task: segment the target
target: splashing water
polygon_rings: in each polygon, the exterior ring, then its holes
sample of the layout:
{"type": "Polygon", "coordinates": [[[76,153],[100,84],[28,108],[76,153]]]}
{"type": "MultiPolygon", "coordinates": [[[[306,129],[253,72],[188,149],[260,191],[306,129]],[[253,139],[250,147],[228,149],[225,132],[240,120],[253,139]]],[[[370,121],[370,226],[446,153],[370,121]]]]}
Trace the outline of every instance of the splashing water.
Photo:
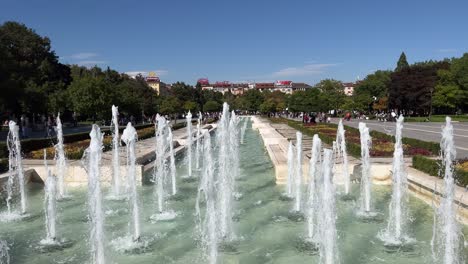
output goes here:
{"type": "Polygon", "coordinates": [[[404,117],[401,115],[397,120],[395,138],[395,146],[392,169],[392,197],[389,206],[389,215],[387,228],[381,231],[378,236],[379,238],[389,245],[400,245],[410,240],[405,233],[407,224],[406,222],[408,218],[407,205],[409,197],[407,195],[408,186],[407,183],[407,175],[404,162],[402,139],[402,132],[404,117]]]}
{"type": "Polygon", "coordinates": [[[3,240],[0,240],[0,263],[4,264],[8,264],[10,263],[9,248],[7,242],[3,240]]]}
{"type": "Polygon", "coordinates": [[[289,197],[293,197],[294,183],[295,174],[294,157],[294,150],[292,141],[289,142],[287,161],[288,167],[288,171],[286,189],[286,195],[289,197]]]}
{"type": "Polygon", "coordinates": [[[337,244],[336,216],[335,199],[335,189],[332,181],[333,175],[332,176],[333,165],[333,154],[332,150],[326,149],[324,151],[324,156],[321,170],[322,174],[320,181],[320,189],[319,214],[320,216],[318,220],[319,225],[320,239],[319,252],[320,250],[320,263],[327,264],[339,264],[340,262],[339,254],[337,244]]]}
{"type": "Polygon", "coordinates": [[[360,122],[359,125],[360,136],[361,148],[362,174],[361,179],[361,185],[360,208],[360,213],[367,213],[371,211],[371,185],[370,162],[370,154],[369,152],[371,144],[371,138],[369,134],[369,130],[364,122],[360,122]]]}
{"type": "Polygon", "coordinates": [[[294,207],[294,211],[298,212],[302,210],[302,175],[303,177],[302,168],[302,133],[300,132],[296,132],[296,137],[297,141],[296,143],[296,147],[295,172],[294,183],[295,187],[294,188],[295,194],[294,207]]]}
{"type": "Polygon", "coordinates": [[[138,194],[136,188],[136,181],[135,176],[136,168],[135,145],[137,138],[137,133],[135,129],[129,121],[126,127],[122,134],[121,140],[125,143],[126,147],[127,165],[127,184],[129,188],[128,197],[131,214],[132,215],[131,219],[132,233],[133,241],[138,241],[140,238],[140,218],[138,200],[138,194]]]}
{"type": "Polygon", "coordinates": [[[26,213],[27,208],[24,172],[22,162],[21,151],[21,147],[19,137],[19,128],[14,121],[9,121],[9,132],[7,138],[7,145],[9,153],[9,169],[8,171],[9,175],[6,188],[7,190],[7,196],[6,200],[7,208],[7,212],[3,213],[0,219],[2,221],[13,221],[22,218],[26,213]],[[13,211],[12,201],[15,195],[14,196],[13,192],[16,186],[19,186],[20,206],[20,212],[18,213],[13,211]]]}
{"type": "Polygon", "coordinates": [[[57,209],[56,205],[57,189],[57,180],[55,175],[52,175],[47,163],[46,151],[44,148],[44,164],[47,174],[47,178],[45,184],[45,194],[44,199],[45,217],[46,233],[46,237],[44,242],[49,243],[53,243],[56,239],[57,236],[56,231],[56,215],[57,209]]]}
{"type": "Polygon", "coordinates": [[[241,137],[240,143],[243,144],[244,144],[244,140],[245,132],[247,128],[248,122],[249,119],[246,116],[244,119],[243,127],[242,125],[241,131],[241,135],[240,139],[241,137]]]}
{"type": "Polygon", "coordinates": [[[203,165],[202,176],[199,183],[198,192],[196,200],[196,209],[197,229],[200,236],[205,257],[210,264],[214,264],[217,262],[218,254],[218,236],[217,231],[219,223],[217,219],[216,200],[216,191],[214,175],[215,170],[213,161],[211,143],[211,138],[209,133],[205,133],[203,141],[203,165]],[[201,215],[200,203],[202,198],[204,198],[206,205],[204,217],[203,219],[201,215]],[[203,197],[201,196],[203,192],[203,197]]]}
{"type": "Polygon", "coordinates": [[[104,217],[102,207],[100,180],[100,167],[102,151],[102,146],[103,136],[98,125],[93,124],[90,136],[91,140],[89,146],[86,150],[83,158],[83,162],[87,170],[88,176],[88,202],[89,212],[90,234],[89,240],[91,245],[91,262],[98,264],[105,264],[104,245],[104,217]]]}
{"type": "Polygon", "coordinates": [[[57,180],[58,198],[63,198],[67,195],[65,187],[64,180],[67,170],[67,163],[64,149],[63,130],[61,121],[60,117],[60,113],[58,113],[56,121],[57,125],[57,144],[53,147],[55,147],[55,156],[57,176],[57,180]]]}
{"type": "Polygon", "coordinates": [[[336,144],[337,156],[336,158],[341,158],[342,160],[342,171],[344,182],[345,190],[345,194],[349,194],[350,190],[351,180],[350,182],[350,177],[348,169],[348,158],[347,154],[345,136],[345,132],[344,128],[343,121],[341,118],[338,125],[336,140],[336,144]]]}
{"type": "Polygon", "coordinates": [[[119,114],[117,106],[112,105],[112,118],[111,122],[112,140],[112,164],[113,168],[112,189],[113,195],[117,197],[121,195],[121,185],[120,166],[120,162],[119,149],[120,145],[119,134],[119,114]]]}
{"type": "Polygon", "coordinates": [[[444,194],[441,200],[439,208],[435,211],[434,220],[433,236],[431,241],[433,260],[438,263],[451,264],[458,264],[465,263],[462,255],[463,247],[463,236],[461,232],[460,227],[456,219],[456,208],[454,202],[454,191],[455,185],[453,175],[454,168],[453,163],[456,156],[456,150],[454,145],[453,132],[453,128],[450,117],[446,117],[446,122],[442,132],[442,138],[440,143],[441,151],[442,166],[444,174],[444,183],[445,185],[444,194]]]}
{"type": "Polygon", "coordinates": [[[309,165],[308,180],[308,195],[306,211],[307,225],[307,240],[315,242],[317,239],[316,234],[317,216],[318,202],[317,204],[318,196],[318,190],[316,186],[320,176],[321,156],[321,140],[316,133],[313,137],[312,149],[311,150],[311,157],[309,165]]]}
{"type": "Polygon", "coordinates": [[[190,110],[186,116],[186,120],[187,138],[187,146],[188,170],[188,177],[192,177],[192,136],[193,138],[192,131],[192,115],[190,110]]]}
{"type": "MultiPolygon", "coordinates": [[[[164,117],[157,115],[156,142],[156,157],[154,165],[155,171],[154,170],[153,180],[155,183],[155,196],[157,200],[157,213],[151,216],[151,220],[160,221],[171,220],[176,217],[176,213],[165,208],[165,201],[167,193],[166,188],[168,178],[171,173],[169,169],[167,158],[169,156],[172,143],[172,134],[168,123],[164,117]]],[[[175,186],[175,178],[173,181],[173,186],[175,186]]],[[[174,179],[175,177],[175,169],[174,171],[174,179]]]]}
{"type": "Polygon", "coordinates": [[[195,166],[197,170],[200,169],[200,165],[201,139],[201,128],[202,118],[202,114],[203,113],[199,112],[197,124],[196,129],[197,127],[196,138],[196,145],[195,156],[195,160],[196,166],[195,166]]]}
{"type": "Polygon", "coordinates": [[[173,135],[172,131],[169,126],[167,126],[168,132],[169,155],[169,173],[171,177],[172,196],[173,194],[174,196],[177,192],[176,179],[176,172],[175,157],[173,143],[173,135]]]}
{"type": "Polygon", "coordinates": [[[232,157],[230,151],[232,151],[230,131],[237,128],[230,126],[230,122],[229,105],[224,102],[222,115],[217,128],[217,145],[219,146],[218,159],[218,185],[217,187],[220,195],[219,199],[217,199],[219,211],[220,227],[220,237],[228,241],[233,239],[232,220],[232,209],[234,182],[234,177],[232,169],[232,157]]]}

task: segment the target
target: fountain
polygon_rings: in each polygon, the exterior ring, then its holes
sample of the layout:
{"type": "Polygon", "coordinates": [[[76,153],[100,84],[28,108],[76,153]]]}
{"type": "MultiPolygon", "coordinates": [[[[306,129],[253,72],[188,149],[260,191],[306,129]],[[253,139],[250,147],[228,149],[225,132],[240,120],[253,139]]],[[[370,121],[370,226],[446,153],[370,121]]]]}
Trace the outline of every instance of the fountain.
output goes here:
{"type": "Polygon", "coordinates": [[[220,237],[228,241],[232,240],[234,237],[232,227],[232,207],[234,187],[234,179],[231,152],[233,148],[230,134],[237,128],[235,127],[231,127],[230,124],[229,107],[227,103],[224,103],[222,115],[217,128],[217,144],[219,149],[218,160],[218,177],[217,181],[218,185],[217,188],[220,196],[217,201],[219,210],[220,226],[220,237]]]}
{"type": "Polygon", "coordinates": [[[248,123],[248,119],[246,116],[244,119],[243,127],[242,125],[241,131],[241,135],[240,139],[241,137],[240,143],[243,144],[244,144],[244,137],[245,133],[248,123]]]}
{"type": "Polygon", "coordinates": [[[311,152],[311,157],[309,165],[308,180],[308,192],[306,212],[307,226],[307,238],[306,238],[308,242],[317,242],[316,231],[317,220],[318,196],[318,189],[316,185],[319,180],[320,175],[321,155],[321,141],[317,134],[313,135],[313,140],[311,152]]]}
{"type": "Polygon", "coordinates": [[[90,232],[89,241],[91,245],[91,263],[100,264],[105,264],[104,245],[104,219],[101,196],[100,177],[100,166],[101,160],[103,135],[97,125],[93,124],[91,133],[90,134],[91,141],[89,146],[84,153],[83,160],[84,165],[88,174],[88,206],[89,214],[90,232]]]}
{"type": "Polygon", "coordinates": [[[26,216],[27,205],[26,204],[26,196],[25,183],[24,172],[22,163],[21,150],[21,146],[19,138],[19,128],[14,121],[9,121],[9,132],[7,138],[7,145],[9,153],[9,167],[8,174],[9,174],[6,188],[7,190],[7,197],[6,199],[7,211],[0,216],[0,220],[4,222],[14,221],[26,216]],[[13,198],[15,198],[13,192],[16,188],[19,185],[20,207],[19,212],[15,212],[12,203],[13,198]]]}
{"type": "Polygon", "coordinates": [[[195,160],[196,165],[195,167],[198,171],[200,168],[200,164],[201,138],[201,130],[202,118],[202,114],[203,113],[199,112],[197,123],[196,141],[195,160]]]}
{"type": "Polygon", "coordinates": [[[154,169],[153,180],[155,184],[155,195],[157,199],[157,213],[152,215],[151,219],[155,221],[165,221],[174,219],[176,217],[176,213],[172,210],[168,210],[165,208],[166,190],[165,190],[167,182],[168,175],[170,172],[168,168],[167,159],[168,153],[170,150],[170,145],[172,145],[172,141],[168,141],[173,137],[169,135],[170,131],[170,128],[165,118],[157,114],[156,143],[156,157],[154,165],[154,169]]]}
{"type": "Polygon", "coordinates": [[[365,217],[370,216],[375,214],[371,212],[371,187],[372,181],[371,183],[370,164],[370,153],[369,153],[371,142],[371,138],[369,134],[369,130],[364,122],[360,122],[359,125],[360,136],[361,148],[362,172],[361,180],[361,184],[360,207],[358,214],[365,217]]]}
{"type": "Polygon", "coordinates": [[[46,234],[46,238],[39,243],[44,244],[55,244],[57,236],[56,231],[56,220],[57,208],[56,204],[57,190],[57,181],[56,176],[52,174],[48,166],[47,161],[47,156],[46,158],[47,153],[44,148],[44,164],[47,174],[47,178],[45,182],[45,193],[44,200],[45,214],[46,234]]]}
{"type": "Polygon", "coordinates": [[[302,202],[301,198],[302,194],[302,144],[302,133],[300,132],[296,132],[296,150],[295,155],[296,153],[295,166],[295,170],[294,185],[295,183],[294,192],[295,190],[294,211],[299,213],[302,209],[302,202]]]}
{"type": "Polygon", "coordinates": [[[398,246],[410,241],[409,237],[406,235],[407,219],[409,219],[407,205],[409,197],[407,193],[408,189],[407,180],[407,175],[404,160],[402,140],[402,132],[404,117],[401,115],[397,120],[395,138],[396,139],[393,159],[392,172],[392,197],[389,206],[389,214],[387,228],[381,231],[378,236],[388,246],[398,246]]]}
{"type": "Polygon", "coordinates": [[[119,149],[120,145],[119,134],[119,116],[118,107],[112,105],[112,117],[111,121],[112,141],[112,166],[113,170],[112,171],[113,175],[112,180],[112,197],[119,199],[122,193],[121,187],[120,164],[120,156],[119,149]]]}
{"type": "Polygon", "coordinates": [[[174,195],[177,193],[176,180],[176,172],[175,157],[173,145],[173,135],[172,131],[168,125],[167,124],[168,134],[169,154],[169,171],[171,178],[172,195],[174,195]]]}
{"type": "Polygon", "coordinates": [[[198,192],[196,202],[197,229],[202,243],[202,247],[205,259],[211,264],[215,264],[217,262],[218,254],[218,236],[217,231],[219,222],[217,218],[216,199],[217,196],[214,176],[215,170],[212,154],[211,139],[209,133],[204,134],[203,147],[203,165],[202,176],[199,183],[198,192]],[[206,206],[204,216],[202,220],[200,207],[201,199],[204,198],[206,206]],[[203,191],[203,197],[201,195],[203,191]]]}
{"type": "Polygon", "coordinates": [[[0,240],[0,263],[4,264],[8,264],[10,263],[9,248],[7,242],[3,240],[0,240]]]}
{"type": "Polygon", "coordinates": [[[342,160],[342,175],[344,182],[345,190],[345,194],[349,196],[350,190],[350,186],[351,184],[350,177],[348,169],[348,158],[346,149],[345,132],[344,128],[343,121],[341,118],[338,125],[336,140],[337,159],[341,158],[342,160]]]}
{"type": "Polygon", "coordinates": [[[55,158],[58,184],[57,182],[58,192],[57,198],[62,199],[66,197],[67,195],[65,188],[64,179],[66,175],[67,169],[67,164],[65,155],[64,146],[63,132],[62,125],[60,117],[60,113],[58,113],[56,121],[57,125],[57,144],[53,147],[55,147],[55,158]]]}
{"type": "Polygon", "coordinates": [[[464,239],[456,219],[456,206],[454,202],[454,192],[455,184],[453,175],[454,169],[453,162],[456,156],[456,150],[454,145],[453,132],[453,128],[450,117],[446,117],[446,122],[442,132],[442,138],[440,143],[441,149],[442,168],[444,175],[444,182],[445,186],[444,193],[440,201],[439,207],[435,212],[434,219],[433,236],[431,242],[433,260],[437,263],[452,264],[457,264],[466,263],[462,256],[464,239]]]}
{"type": "Polygon", "coordinates": [[[135,149],[135,145],[137,138],[137,133],[135,129],[130,122],[127,125],[127,126],[123,132],[121,139],[126,145],[127,161],[127,184],[129,188],[128,197],[129,202],[130,200],[130,205],[132,217],[133,240],[136,241],[140,239],[140,225],[138,199],[138,194],[136,188],[136,180],[135,173],[136,169],[135,162],[136,164],[135,149]]]}
{"type": "Polygon", "coordinates": [[[192,177],[192,136],[193,138],[192,131],[192,115],[190,110],[186,116],[186,120],[187,138],[187,144],[186,142],[187,148],[188,168],[188,178],[192,177]]]}
{"type": "Polygon", "coordinates": [[[336,217],[335,198],[335,190],[332,179],[333,177],[332,173],[333,167],[333,154],[332,150],[326,149],[324,151],[324,156],[321,170],[322,176],[320,180],[320,188],[321,190],[319,196],[319,216],[318,221],[320,240],[319,245],[320,259],[320,263],[327,264],[339,264],[340,260],[337,243],[336,217]]]}
{"type": "Polygon", "coordinates": [[[287,158],[288,171],[286,187],[286,195],[284,196],[291,198],[293,197],[294,186],[295,178],[295,174],[294,155],[294,149],[292,141],[289,141],[288,153],[287,158]]]}
{"type": "MultiPolygon", "coordinates": [[[[234,111],[232,111],[231,114],[229,126],[229,144],[230,150],[229,152],[231,156],[231,170],[232,176],[230,176],[234,179],[238,178],[240,176],[239,163],[239,130],[238,132],[239,119],[236,115],[234,111]]],[[[234,186],[231,187],[234,189],[234,186]]],[[[234,180],[233,183],[234,185],[234,180]]]]}

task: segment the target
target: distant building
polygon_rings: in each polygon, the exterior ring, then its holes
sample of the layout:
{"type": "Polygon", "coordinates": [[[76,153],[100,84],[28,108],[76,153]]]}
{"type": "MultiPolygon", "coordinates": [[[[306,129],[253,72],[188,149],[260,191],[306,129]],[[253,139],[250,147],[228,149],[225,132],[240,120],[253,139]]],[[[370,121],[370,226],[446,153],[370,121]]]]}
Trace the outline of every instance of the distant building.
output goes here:
{"type": "Polygon", "coordinates": [[[230,92],[235,95],[241,95],[247,91],[247,90],[256,89],[262,92],[267,90],[271,92],[278,91],[288,94],[291,94],[296,91],[304,91],[308,89],[313,87],[309,85],[304,83],[295,83],[292,81],[284,81],[282,80],[274,82],[247,83],[231,83],[228,81],[218,81],[214,83],[210,83],[207,78],[201,78],[196,81],[202,86],[202,90],[211,90],[223,93],[230,92]]]}
{"type": "Polygon", "coordinates": [[[147,84],[156,91],[158,95],[162,94],[166,94],[168,92],[168,88],[166,84],[160,81],[160,79],[156,74],[155,72],[150,72],[146,78],[145,79],[147,84]]]}

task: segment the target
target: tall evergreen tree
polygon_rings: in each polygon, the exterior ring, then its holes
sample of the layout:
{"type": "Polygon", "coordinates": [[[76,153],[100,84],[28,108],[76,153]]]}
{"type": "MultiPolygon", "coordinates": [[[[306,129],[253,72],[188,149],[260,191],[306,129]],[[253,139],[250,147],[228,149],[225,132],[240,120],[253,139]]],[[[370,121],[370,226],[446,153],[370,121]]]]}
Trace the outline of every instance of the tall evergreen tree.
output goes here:
{"type": "Polygon", "coordinates": [[[405,68],[409,67],[409,64],[408,64],[406,56],[404,52],[402,52],[397,63],[397,67],[396,67],[395,71],[399,71],[405,68]]]}

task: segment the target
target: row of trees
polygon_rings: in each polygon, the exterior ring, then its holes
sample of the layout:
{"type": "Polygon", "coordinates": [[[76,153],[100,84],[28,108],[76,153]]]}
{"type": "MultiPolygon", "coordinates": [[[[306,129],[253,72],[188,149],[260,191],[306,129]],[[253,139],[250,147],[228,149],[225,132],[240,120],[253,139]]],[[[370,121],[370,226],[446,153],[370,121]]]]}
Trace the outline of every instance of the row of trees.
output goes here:
{"type": "Polygon", "coordinates": [[[74,112],[78,113],[82,119],[107,119],[110,115],[110,104],[118,105],[121,113],[139,119],[143,116],[150,116],[159,113],[174,115],[189,111],[217,112],[222,109],[222,102],[227,102],[235,109],[252,112],[273,113],[287,110],[291,112],[327,112],[331,110],[342,111],[377,112],[393,109],[408,114],[451,113],[468,111],[468,53],[459,58],[408,64],[404,52],[400,57],[394,70],[380,70],[370,74],[355,87],[353,96],[345,96],[341,82],[333,79],[322,80],[311,89],[296,92],[290,95],[279,92],[249,90],[239,97],[229,93],[222,94],[217,92],[202,90],[200,83],[194,87],[181,82],[174,83],[168,93],[159,96],[146,83],[142,76],[132,78],[109,68],[104,70],[98,67],[88,68],[75,65],[65,65],[60,63],[56,54],[51,48],[51,41],[46,37],[42,37],[24,25],[14,22],[5,22],[0,28],[0,109],[4,119],[23,114],[42,114],[62,112],[70,115],[74,112]]]}

